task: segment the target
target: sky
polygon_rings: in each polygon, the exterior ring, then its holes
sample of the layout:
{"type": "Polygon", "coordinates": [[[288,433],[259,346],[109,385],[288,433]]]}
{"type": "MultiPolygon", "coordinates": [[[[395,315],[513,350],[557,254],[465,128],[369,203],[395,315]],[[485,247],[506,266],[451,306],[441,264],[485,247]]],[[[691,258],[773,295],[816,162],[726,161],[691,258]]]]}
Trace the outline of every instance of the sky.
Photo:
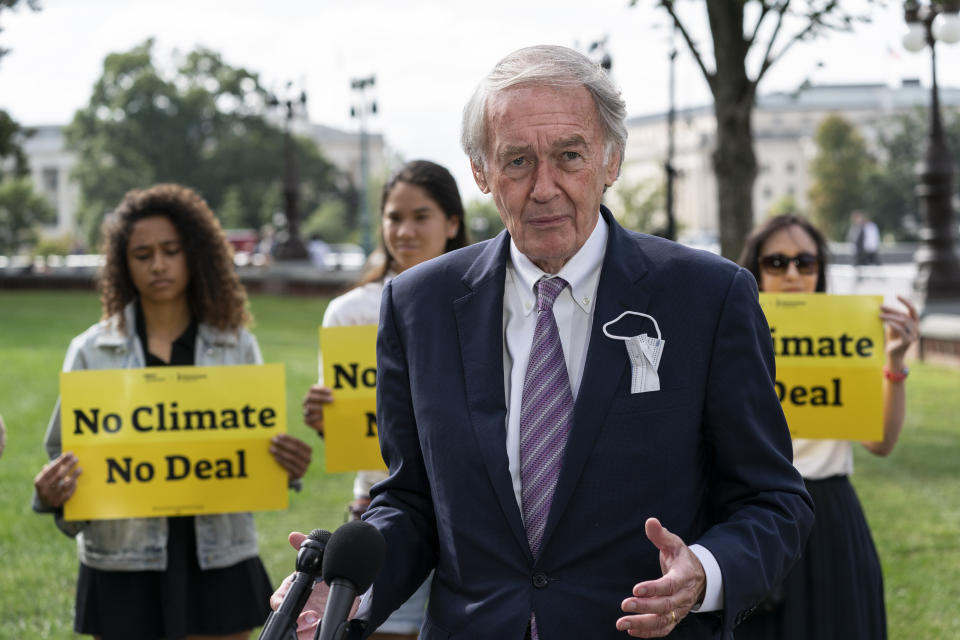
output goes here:
{"type": "MultiPolygon", "coordinates": [[[[454,173],[465,201],[480,197],[459,144],[460,112],[479,80],[501,57],[521,47],[542,43],[566,45],[585,51],[589,44],[604,38],[613,61],[613,75],[625,98],[629,116],[663,112],[668,108],[668,54],[672,37],[667,15],[650,0],[639,0],[633,9],[627,0],[473,0],[219,0],[41,0],[41,11],[34,12],[25,7],[0,13],[0,45],[12,51],[0,60],[0,106],[24,125],[66,124],[86,103],[108,53],[126,51],[152,37],[158,64],[170,66],[175,51],[187,52],[200,45],[219,52],[227,63],[257,72],[264,86],[281,91],[288,81],[306,90],[311,121],[347,130],[357,130],[358,120],[350,118],[350,108],[359,96],[350,87],[351,79],[376,75],[376,85],[367,95],[376,100],[379,113],[367,121],[369,130],[384,134],[388,146],[405,159],[427,158],[445,165],[454,173]]],[[[797,43],[768,73],[760,86],[761,93],[794,89],[807,78],[816,83],[898,83],[904,78],[919,78],[926,87],[930,77],[929,51],[911,55],[899,43],[905,28],[901,1],[887,0],[886,6],[872,9],[873,23],[857,26],[854,34],[834,33],[808,43],[797,43]]],[[[680,107],[710,104],[710,92],[691,55],[678,37],[676,105],[680,107]]],[[[959,80],[960,44],[937,47],[940,84],[959,80]]],[[[677,2],[704,47],[710,49],[702,1],[677,2]]],[[[866,6],[866,0],[844,0],[843,5],[852,9],[866,6]]]]}

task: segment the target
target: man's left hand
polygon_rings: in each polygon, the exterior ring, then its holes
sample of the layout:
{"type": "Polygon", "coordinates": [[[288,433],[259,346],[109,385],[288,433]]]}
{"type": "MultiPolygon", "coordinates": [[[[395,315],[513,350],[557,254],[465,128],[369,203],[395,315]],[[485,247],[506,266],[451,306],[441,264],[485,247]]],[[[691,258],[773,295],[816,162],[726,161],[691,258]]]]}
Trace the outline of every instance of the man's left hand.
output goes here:
{"type": "Polygon", "coordinates": [[[617,620],[617,629],[628,633],[632,637],[650,638],[666,636],[702,600],[706,585],[706,575],[700,561],[686,545],[681,538],[665,529],[656,518],[649,518],[645,524],[645,532],[650,541],[660,550],[660,563],[663,574],[661,578],[636,584],[633,589],[633,596],[624,600],[621,605],[622,610],[630,614],[617,620]]]}

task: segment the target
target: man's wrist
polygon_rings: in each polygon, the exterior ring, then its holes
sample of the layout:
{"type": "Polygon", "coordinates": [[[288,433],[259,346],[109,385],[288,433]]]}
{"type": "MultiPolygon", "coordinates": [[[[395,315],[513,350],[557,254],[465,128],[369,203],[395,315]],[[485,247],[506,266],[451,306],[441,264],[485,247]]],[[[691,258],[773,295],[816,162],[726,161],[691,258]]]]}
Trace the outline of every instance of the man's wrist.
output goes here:
{"type": "Polygon", "coordinates": [[[706,577],[704,585],[697,604],[692,608],[691,612],[705,612],[721,610],[723,606],[723,580],[719,565],[713,554],[705,546],[694,544],[689,547],[700,563],[706,577]]]}

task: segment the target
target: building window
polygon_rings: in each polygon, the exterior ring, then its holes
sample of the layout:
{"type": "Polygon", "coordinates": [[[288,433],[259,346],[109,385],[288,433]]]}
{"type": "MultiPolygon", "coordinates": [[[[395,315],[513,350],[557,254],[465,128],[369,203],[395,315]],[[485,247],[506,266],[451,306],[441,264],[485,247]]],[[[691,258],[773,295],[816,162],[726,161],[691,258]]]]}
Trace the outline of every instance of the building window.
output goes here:
{"type": "Polygon", "coordinates": [[[796,168],[794,163],[792,162],[787,162],[785,166],[785,171],[788,175],[792,175],[795,171],[796,168]]]}
{"type": "Polygon", "coordinates": [[[55,203],[58,195],[59,179],[59,170],[55,167],[44,167],[41,172],[41,189],[51,202],[55,203]]]}

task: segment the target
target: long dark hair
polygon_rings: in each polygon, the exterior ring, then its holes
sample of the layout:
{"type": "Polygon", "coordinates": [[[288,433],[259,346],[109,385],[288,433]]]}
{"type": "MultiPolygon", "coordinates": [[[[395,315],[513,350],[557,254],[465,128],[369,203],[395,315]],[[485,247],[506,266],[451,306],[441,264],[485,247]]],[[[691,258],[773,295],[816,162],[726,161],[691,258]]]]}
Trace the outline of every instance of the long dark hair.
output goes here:
{"type": "Polygon", "coordinates": [[[759,263],[761,249],[766,242],[774,233],[792,226],[797,226],[804,230],[817,245],[818,265],[816,292],[826,292],[826,267],[829,257],[829,251],[826,239],[823,233],[806,218],[795,214],[783,214],[771,218],[751,232],[747,238],[738,262],[743,267],[749,270],[754,275],[759,287],[762,283],[759,263]]]}
{"type": "Polygon", "coordinates": [[[119,315],[123,327],[122,309],[137,295],[127,261],[127,249],[134,224],[143,219],[155,216],[167,217],[176,229],[183,244],[189,276],[186,293],[191,314],[197,320],[223,330],[240,328],[251,323],[245,290],[233,267],[233,252],[213,212],[201,196],[189,188],[175,184],[158,184],[147,189],[129,191],[114,211],[104,219],[101,235],[103,239],[101,251],[106,259],[98,278],[103,318],[119,315]]]}
{"type": "MultiPolygon", "coordinates": [[[[380,212],[382,216],[387,200],[393,188],[400,182],[420,187],[425,190],[432,200],[440,207],[447,219],[456,217],[459,221],[458,229],[455,236],[446,240],[445,252],[464,247],[469,243],[465,228],[465,213],[455,179],[445,167],[427,160],[415,160],[407,163],[394,173],[384,185],[381,193],[380,212]]],[[[382,263],[370,268],[357,286],[381,280],[395,267],[395,259],[390,253],[385,242],[381,224],[379,250],[385,257],[382,263]]]]}

